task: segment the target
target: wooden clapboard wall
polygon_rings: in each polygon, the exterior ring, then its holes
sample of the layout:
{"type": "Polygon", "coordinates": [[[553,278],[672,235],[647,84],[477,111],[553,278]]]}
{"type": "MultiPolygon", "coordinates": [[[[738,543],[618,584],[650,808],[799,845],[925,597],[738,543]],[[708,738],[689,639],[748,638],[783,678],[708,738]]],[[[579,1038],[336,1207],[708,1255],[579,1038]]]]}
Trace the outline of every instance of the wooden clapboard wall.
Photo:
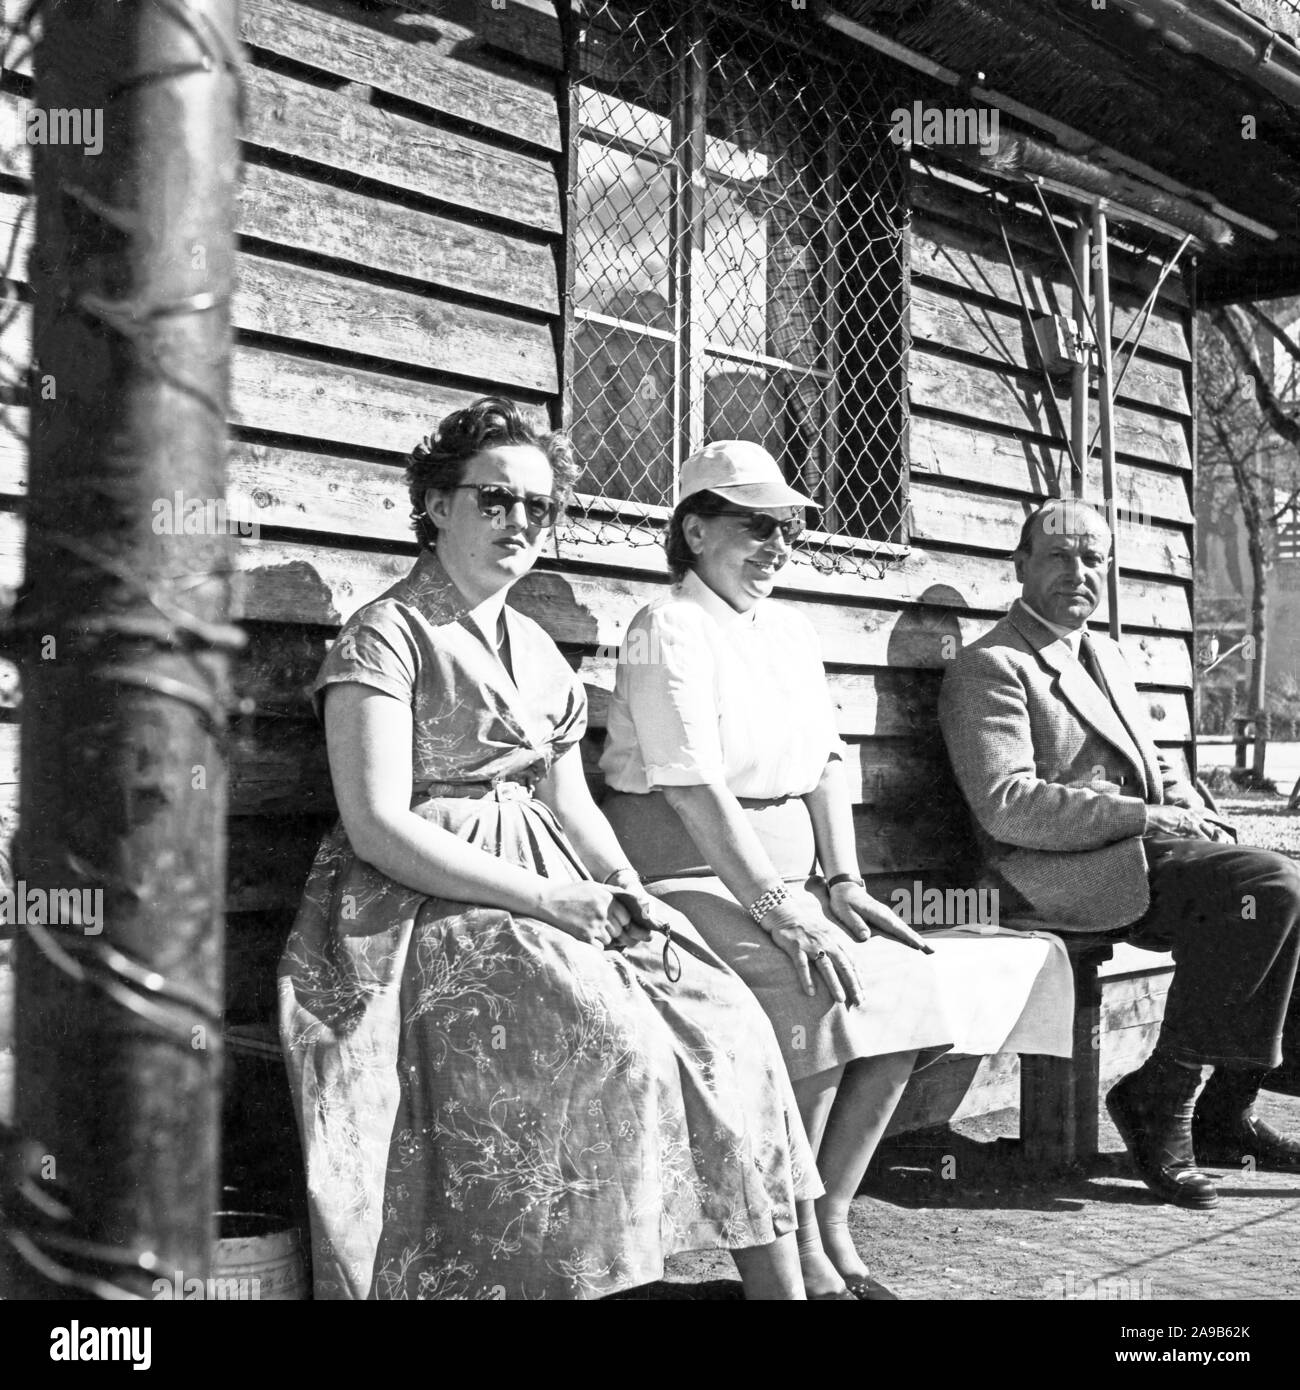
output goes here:
{"type": "MultiPolygon", "coordinates": [[[[429,0],[402,13],[335,0],[243,0],[241,27],[251,55],[245,152],[229,496],[259,519],[261,536],[241,544],[243,618],[251,641],[237,680],[248,710],[234,721],[230,869],[230,1018],[269,1019],[275,966],[317,840],[333,812],[321,735],[304,694],[339,623],[407,570],[414,554],[400,467],[403,455],[440,414],[490,390],[559,417],[563,227],[560,49],[556,17],[544,0],[429,0]]],[[[960,878],[966,813],[946,771],[933,711],[950,636],[967,642],[987,629],[1018,591],[1007,558],[1027,506],[1048,492],[1060,466],[1004,252],[977,196],[959,181],[916,173],[911,238],[911,552],[877,580],[792,566],[780,597],[799,606],[818,629],[851,759],[862,865],[876,890],[960,878]]],[[[1118,402],[1120,479],[1125,501],[1154,519],[1121,554],[1125,644],[1165,743],[1179,752],[1190,738],[1190,318],[1176,281],[1170,280],[1118,402]]],[[[667,579],[657,547],[592,544],[571,528],[560,535],[558,557],[517,587],[515,603],[543,623],[580,665],[592,695],[594,753],[613,668],[597,647],[618,641],[630,617],[667,579]]],[[[1041,229],[1017,225],[1013,233],[1036,307],[1068,306],[1066,278],[1041,229]]],[[[23,488],[22,444],[0,431],[0,555],[14,583],[19,545],[11,511],[23,488]]],[[[1142,300],[1141,267],[1116,256],[1114,333],[1121,337],[1142,300]]],[[[0,236],[19,218],[25,194],[20,148],[14,174],[0,177],[0,236]]],[[[20,131],[25,84],[10,76],[0,106],[5,133],[20,131]]],[[[0,781],[13,797],[15,740],[8,738],[0,781]]],[[[8,360],[24,360],[21,319],[2,346],[8,360]]]]}

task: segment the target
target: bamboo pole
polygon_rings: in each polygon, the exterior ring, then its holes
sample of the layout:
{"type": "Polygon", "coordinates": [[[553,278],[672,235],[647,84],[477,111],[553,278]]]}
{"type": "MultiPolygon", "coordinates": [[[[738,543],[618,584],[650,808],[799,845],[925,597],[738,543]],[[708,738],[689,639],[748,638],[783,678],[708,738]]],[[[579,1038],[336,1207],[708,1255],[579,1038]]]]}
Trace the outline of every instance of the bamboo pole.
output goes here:
{"type": "Polygon", "coordinates": [[[1112,334],[1108,260],[1108,227],[1105,206],[1099,199],[1092,209],[1092,245],[1094,320],[1096,326],[1098,373],[1099,426],[1103,487],[1104,509],[1112,531],[1112,561],[1108,573],[1108,601],[1109,635],[1117,641],[1121,634],[1119,599],[1119,538],[1117,522],[1117,495],[1113,413],[1114,403],[1112,372],[1112,334]]]}
{"type": "Polygon", "coordinates": [[[8,1246],[22,1297],[151,1297],[159,1279],[207,1277],[218,1184],[219,1073],[224,901],[226,779],[221,741],[228,680],[229,541],[222,521],[238,95],[235,0],[119,0],[111,5],[48,0],[36,57],[36,108],[82,114],[82,136],[98,127],[103,141],[36,146],[35,321],[27,575],[14,622],[24,661],[21,816],[15,872],[28,895],[75,889],[80,895],[19,935],[16,1116],[34,1182],[45,1184],[8,1246]]]}

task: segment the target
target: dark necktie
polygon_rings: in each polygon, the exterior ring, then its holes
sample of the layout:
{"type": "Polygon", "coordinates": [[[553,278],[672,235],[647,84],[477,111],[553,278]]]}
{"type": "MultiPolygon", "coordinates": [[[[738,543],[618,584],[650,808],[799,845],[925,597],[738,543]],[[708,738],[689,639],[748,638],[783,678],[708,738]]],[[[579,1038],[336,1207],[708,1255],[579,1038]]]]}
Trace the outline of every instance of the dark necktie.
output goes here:
{"type": "MultiPolygon", "coordinates": [[[[1136,740],[1136,736],[1127,721],[1119,710],[1102,670],[1090,637],[1085,631],[1081,638],[1079,649],[1079,661],[1102,693],[1124,726],[1136,740]]],[[[1149,799],[1143,789],[1140,793],[1145,799],[1149,799]]],[[[1145,767],[1143,782],[1145,786],[1145,767]]]]}
{"type": "Polygon", "coordinates": [[[1100,666],[1089,633],[1083,632],[1079,647],[1079,661],[1111,705],[1117,709],[1112,693],[1100,666]]]}

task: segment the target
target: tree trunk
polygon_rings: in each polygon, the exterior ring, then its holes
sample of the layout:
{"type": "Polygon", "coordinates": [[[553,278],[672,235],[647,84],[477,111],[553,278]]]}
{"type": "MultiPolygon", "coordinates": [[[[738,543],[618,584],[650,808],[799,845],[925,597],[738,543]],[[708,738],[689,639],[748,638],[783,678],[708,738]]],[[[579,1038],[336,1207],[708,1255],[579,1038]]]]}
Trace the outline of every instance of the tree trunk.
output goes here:
{"type": "Polygon", "coordinates": [[[1266,704],[1268,587],[1266,561],[1262,537],[1252,531],[1249,542],[1253,579],[1251,610],[1254,657],[1250,669],[1248,709],[1255,717],[1255,734],[1252,771],[1252,780],[1257,786],[1264,779],[1269,726],[1269,718],[1266,704]]]}
{"type": "Polygon", "coordinates": [[[28,897],[65,904],[19,936],[17,1011],[17,1120],[35,1177],[50,1183],[65,1211],[30,1215],[27,1236],[43,1256],[23,1263],[19,1297],[151,1296],[157,1278],[207,1277],[217,1191],[226,788],[222,732],[228,677],[229,544],[224,521],[224,467],[235,178],[238,158],[235,0],[187,0],[183,7],[138,0],[96,5],[49,0],[36,57],[36,108],[82,115],[81,133],[103,141],[36,145],[37,231],[32,263],[35,321],[27,575],[15,619],[24,654],[21,815],[16,874],[28,897]]]}

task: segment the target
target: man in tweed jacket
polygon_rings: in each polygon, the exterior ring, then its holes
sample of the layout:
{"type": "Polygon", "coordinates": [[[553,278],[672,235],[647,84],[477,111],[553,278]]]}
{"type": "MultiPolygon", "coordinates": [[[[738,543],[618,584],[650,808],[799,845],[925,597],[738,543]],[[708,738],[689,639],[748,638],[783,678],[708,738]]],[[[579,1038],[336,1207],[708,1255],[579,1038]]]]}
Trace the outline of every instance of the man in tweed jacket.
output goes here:
{"type": "Polygon", "coordinates": [[[1151,949],[1174,951],[1176,966],[1159,1041],[1148,1063],[1113,1087],[1106,1101],[1141,1175],[1156,1194],[1179,1205],[1206,1208],[1219,1200],[1213,1181],[1196,1167],[1196,1154],[1205,1162],[1300,1170],[1300,1146],[1253,1115],[1255,1096],[1279,1063],[1300,950],[1300,868],[1286,856],[1235,845],[1235,833],[1160,756],[1120,647],[1084,626],[1101,601],[1111,560],[1111,535],[1102,516],[1083,503],[1056,500],[1027,519],[1014,558],[1023,595],[988,634],[961,652],[945,676],[939,717],[955,773],[973,816],[987,886],[998,890],[1005,925],[1110,933],[1151,949]],[[1192,1111],[1203,1064],[1216,1068],[1192,1111]]]}

